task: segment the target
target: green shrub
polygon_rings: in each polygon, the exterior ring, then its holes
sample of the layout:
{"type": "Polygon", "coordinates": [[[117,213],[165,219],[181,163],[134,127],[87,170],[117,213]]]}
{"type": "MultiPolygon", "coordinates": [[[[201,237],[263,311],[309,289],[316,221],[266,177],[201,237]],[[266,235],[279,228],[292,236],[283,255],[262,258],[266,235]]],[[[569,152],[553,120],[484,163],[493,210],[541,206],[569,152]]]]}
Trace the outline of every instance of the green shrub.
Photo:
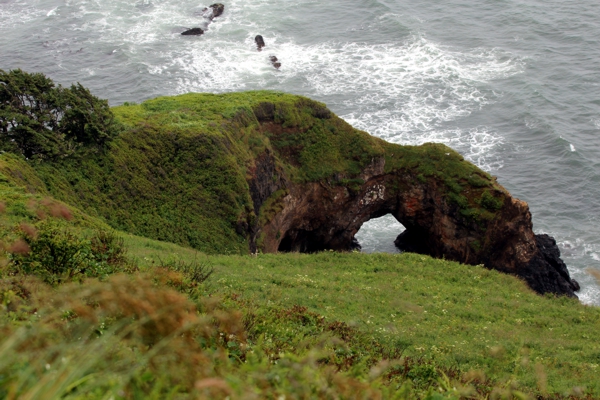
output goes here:
{"type": "Polygon", "coordinates": [[[29,74],[19,69],[6,72],[0,69],[0,148],[23,155],[28,158],[52,158],[65,157],[73,154],[81,147],[98,149],[114,138],[118,132],[113,115],[106,100],[101,100],[94,96],[85,88],[79,84],[66,88],[55,85],[53,81],[40,73],[29,74]]]}
{"type": "Polygon", "coordinates": [[[9,275],[36,275],[47,283],[54,285],[87,277],[96,277],[103,278],[117,271],[118,267],[127,267],[127,260],[125,256],[125,249],[122,239],[118,238],[114,233],[99,231],[90,239],[80,237],[57,223],[44,221],[40,224],[38,229],[28,225],[22,224],[19,230],[20,244],[16,251],[9,253],[9,275]]]}
{"type": "Polygon", "coordinates": [[[214,268],[206,262],[199,262],[195,259],[189,262],[180,259],[163,262],[161,259],[158,267],[181,274],[181,279],[172,279],[175,277],[169,277],[166,282],[171,286],[189,295],[193,294],[199,286],[201,284],[207,280],[214,273],[214,268]]]}

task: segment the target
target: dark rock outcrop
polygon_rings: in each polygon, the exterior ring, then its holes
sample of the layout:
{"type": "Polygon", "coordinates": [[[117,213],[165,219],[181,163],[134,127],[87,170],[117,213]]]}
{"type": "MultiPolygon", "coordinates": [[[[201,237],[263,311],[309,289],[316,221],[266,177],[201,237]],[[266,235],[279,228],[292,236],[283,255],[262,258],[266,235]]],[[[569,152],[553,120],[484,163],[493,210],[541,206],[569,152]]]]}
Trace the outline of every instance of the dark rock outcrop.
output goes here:
{"type": "Polygon", "coordinates": [[[202,9],[202,11],[198,13],[204,20],[200,23],[200,27],[196,27],[188,29],[181,33],[181,35],[201,35],[205,33],[213,19],[223,14],[224,10],[224,4],[216,3],[202,9]]]}
{"type": "Polygon", "coordinates": [[[274,68],[279,69],[281,67],[281,63],[279,62],[277,57],[275,56],[270,56],[270,58],[269,58],[274,68]]]}
{"type": "Polygon", "coordinates": [[[265,48],[265,44],[264,39],[261,35],[257,35],[255,38],[255,42],[257,46],[258,51],[261,51],[264,46],[265,48]]]}
{"type": "Polygon", "coordinates": [[[225,8],[223,4],[219,3],[215,3],[207,7],[202,10],[202,15],[206,18],[212,21],[214,18],[218,17],[223,14],[225,8]]]}
{"type": "Polygon", "coordinates": [[[202,35],[204,32],[204,30],[200,28],[196,27],[197,28],[192,28],[185,31],[180,34],[182,35],[202,35]]]}
{"type": "Polygon", "coordinates": [[[540,234],[535,236],[537,248],[537,253],[521,271],[520,276],[528,282],[529,286],[538,292],[552,292],[557,283],[562,286],[561,290],[565,292],[574,291],[578,291],[580,288],[578,282],[570,278],[569,273],[565,264],[560,257],[560,251],[557,246],[555,239],[545,234],[540,234]]]}

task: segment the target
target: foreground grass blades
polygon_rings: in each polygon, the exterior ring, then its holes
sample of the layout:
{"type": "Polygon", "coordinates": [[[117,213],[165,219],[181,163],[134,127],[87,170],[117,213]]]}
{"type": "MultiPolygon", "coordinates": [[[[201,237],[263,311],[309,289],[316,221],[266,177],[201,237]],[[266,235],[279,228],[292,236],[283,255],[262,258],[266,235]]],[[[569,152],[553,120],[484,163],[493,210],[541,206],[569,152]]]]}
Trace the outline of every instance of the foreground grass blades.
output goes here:
{"type": "Polygon", "coordinates": [[[0,315],[2,333],[0,372],[3,398],[38,398],[41,392],[68,398],[99,398],[110,393],[117,398],[279,398],[441,398],[562,398],[572,396],[597,399],[600,392],[597,379],[599,348],[592,334],[600,329],[600,310],[582,305],[571,299],[538,296],[515,278],[481,268],[410,254],[394,255],[326,252],[310,255],[209,256],[176,245],[124,234],[129,260],[143,271],[111,274],[99,279],[48,286],[35,277],[22,274],[4,274],[0,286],[3,308],[0,315]]]}

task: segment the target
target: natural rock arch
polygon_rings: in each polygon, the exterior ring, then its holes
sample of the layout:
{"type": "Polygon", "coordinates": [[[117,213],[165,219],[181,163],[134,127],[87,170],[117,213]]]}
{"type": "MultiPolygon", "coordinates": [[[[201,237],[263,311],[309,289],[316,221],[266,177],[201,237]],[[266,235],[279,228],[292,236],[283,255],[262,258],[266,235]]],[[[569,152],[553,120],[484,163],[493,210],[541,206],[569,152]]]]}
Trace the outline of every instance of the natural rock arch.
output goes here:
{"type": "MultiPolygon", "coordinates": [[[[336,173],[328,178],[302,182],[294,181],[279,165],[280,161],[293,165],[300,163],[297,154],[290,151],[290,138],[304,134],[304,127],[284,127],[273,104],[260,104],[254,111],[263,131],[270,139],[275,152],[268,150],[256,159],[249,185],[258,221],[250,229],[250,251],[275,252],[282,251],[315,252],[325,250],[350,250],[357,247],[354,236],[364,222],[390,213],[407,229],[395,240],[398,246],[407,250],[474,265],[480,264],[521,277],[538,293],[550,292],[572,296],[579,286],[570,276],[553,239],[545,235],[535,235],[532,228],[531,214],[526,203],[513,197],[491,177],[463,159],[459,154],[441,144],[427,144],[415,147],[394,145],[381,154],[375,155],[355,174],[336,173]],[[455,171],[467,168],[468,172],[461,175],[455,171]],[[285,147],[278,144],[285,139],[285,147]]],[[[338,118],[316,107],[311,113],[318,119],[338,118]]]]}

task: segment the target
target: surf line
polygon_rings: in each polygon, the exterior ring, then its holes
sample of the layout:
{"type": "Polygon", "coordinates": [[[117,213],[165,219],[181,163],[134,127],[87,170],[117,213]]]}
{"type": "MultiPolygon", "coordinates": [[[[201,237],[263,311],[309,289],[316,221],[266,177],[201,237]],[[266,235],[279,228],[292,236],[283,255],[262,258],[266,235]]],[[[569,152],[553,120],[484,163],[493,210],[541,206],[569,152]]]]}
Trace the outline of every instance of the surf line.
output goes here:
{"type": "Polygon", "coordinates": [[[205,20],[203,27],[196,27],[188,29],[181,33],[181,35],[202,35],[208,27],[208,26],[212,21],[215,18],[223,14],[225,6],[220,3],[216,3],[204,8],[201,13],[202,16],[205,20]]]}
{"type": "MultiPolygon", "coordinates": [[[[201,12],[201,16],[205,19],[203,27],[195,27],[188,29],[181,33],[181,35],[192,36],[196,36],[204,34],[213,19],[223,14],[225,7],[222,3],[216,3],[204,8],[201,12]]],[[[264,39],[262,35],[258,35],[255,37],[255,41],[258,51],[262,51],[262,48],[266,46],[264,39]]],[[[281,66],[281,63],[275,55],[270,55],[269,60],[274,68],[278,70],[281,66]]]]}

